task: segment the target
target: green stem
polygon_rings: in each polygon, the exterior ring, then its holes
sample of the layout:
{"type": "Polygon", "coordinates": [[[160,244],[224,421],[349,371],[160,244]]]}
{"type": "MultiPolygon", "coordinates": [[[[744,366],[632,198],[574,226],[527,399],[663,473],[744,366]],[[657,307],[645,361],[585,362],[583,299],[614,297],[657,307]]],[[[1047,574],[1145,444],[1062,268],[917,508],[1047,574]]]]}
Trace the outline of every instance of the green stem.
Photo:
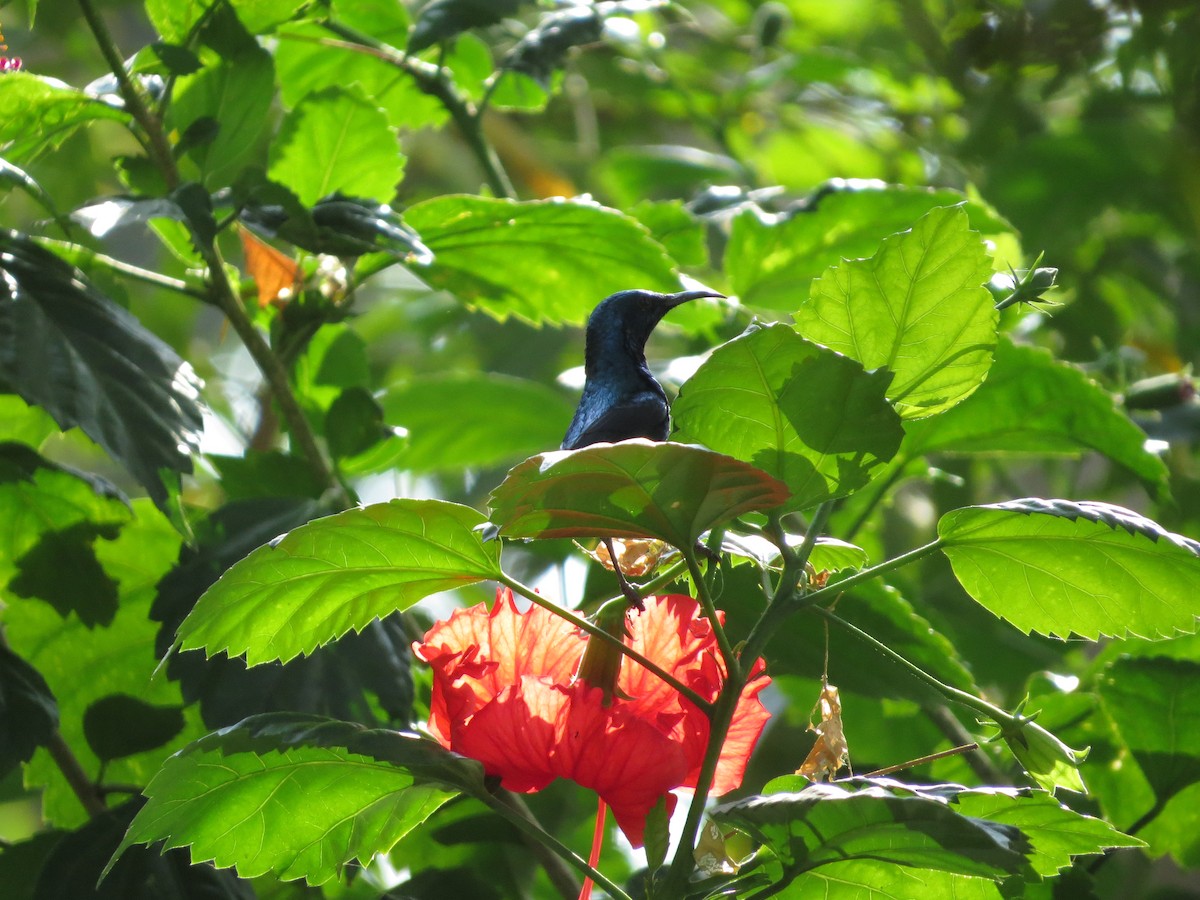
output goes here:
{"type": "Polygon", "coordinates": [[[490,188],[495,196],[503,198],[514,198],[516,193],[497,155],[483,134],[481,112],[459,93],[443,68],[412,57],[370,36],[331,20],[325,20],[321,24],[325,29],[345,39],[351,46],[345,49],[354,49],[355,45],[401,69],[413,77],[420,90],[436,98],[448,112],[479,163],[490,188]]]}
{"type": "Polygon", "coordinates": [[[610,643],[628,657],[647,669],[689,700],[707,715],[711,717],[714,705],[645,656],[592,622],[546,599],[532,589],[502,572],[497,580],[502,584],[544,609],[564,619],[593,637],[610,643]]]}
{"type": "Polygon", "coordinates": [[[96,252],[73,243],[34,236],[34,240],[50,249],[65,247],[72,251],[83,251],[89,261],[114,272],[144,283],[176,292],[207,302],[211,299],[209,294],[201,285],[163,275],[96,252]]]}
{"type": "Polygon", "coordinates": [[[948,700],[967,707],[983,715],[1003,727],[1019,727],[1024,720],[972,694],[942,682],[859,628],[821,606],[813,606],[812,610],[842,629],[850,632],[948,700]]]}
{"type": "Polygon", "coordinates": [[[818,539],[825,527],[833,508],[831,502],[824,502],[819,505],[813,515],[805,534],[804,540],[795,552],[795,562],[802,566],[807,563],[818,539]]]}
{"type": "Polygon", "coordinates": [[[682,551],[697,593],[697,598],[714,632],[726,669],[728,681],[740,680],[741,674],[739,662],[719,617],[709,589],[695,555],[694,547],[682,551]]]}
{"type": "Polygon", "coordinates": [[[615,900],[631,900],[630,896],[602,873],[589,865],[586,861],[529,817],[524,815],[503,799],[485,792],[475,795],[494,811],[512,824],[524,834],[553,850],[555,854],[603,888],[615,900]]]}
{"type": "Polygon", "coordinates": [[[82,12],[110,69],[117,81],[120,92],[128,110],[143,131],[149,143],[147,149],[157,167],[162,173],[168,188],[172,190],[179,185],[180,179],[170,145],[160,121],[150,109],[149,98],[140,82],[131,78],[125,68],[122,57],[103,20],[93,6],[91,0],[78,0],[82,12]]]}
{"type": "Polygon", "coordinates": [[[807,594],[803,598],[804,606],[819,603],[827,597],[835,597],[855,586],[912,563],[940,549],[942,542],[940,538],[929,543],[831,584],[824,588],[807,594]]]}

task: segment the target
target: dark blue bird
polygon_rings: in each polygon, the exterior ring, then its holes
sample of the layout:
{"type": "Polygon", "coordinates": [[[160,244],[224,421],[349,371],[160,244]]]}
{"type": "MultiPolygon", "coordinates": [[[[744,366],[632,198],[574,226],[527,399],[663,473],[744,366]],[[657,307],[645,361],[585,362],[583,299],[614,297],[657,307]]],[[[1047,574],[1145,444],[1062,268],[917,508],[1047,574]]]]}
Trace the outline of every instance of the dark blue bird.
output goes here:
{"type": "Polygon", "coordinates": [[[585,385],[581,399],[562,444],[562,449],[576,449],[599,442],[614,442],[638,437],[665,442],[669,429],[669,409],[665,392],[649,370],[645,357],[645,344],[654,328],[667,312],[693,299],[724,296],[708,289],[666,294],[643,290],[627,290],[610,295],[596,307],[588,320],[585,342],[585,385]]]}

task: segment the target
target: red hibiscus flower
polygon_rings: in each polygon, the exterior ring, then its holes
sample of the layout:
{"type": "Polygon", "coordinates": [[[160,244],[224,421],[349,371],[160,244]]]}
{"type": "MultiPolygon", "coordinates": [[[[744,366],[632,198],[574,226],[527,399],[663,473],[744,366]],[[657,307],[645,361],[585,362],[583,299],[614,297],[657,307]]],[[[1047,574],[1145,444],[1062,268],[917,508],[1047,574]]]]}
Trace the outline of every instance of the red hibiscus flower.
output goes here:
{"type": "MultiPolygon", "coordinates": [[[[622,665],[615,694],[605,704],[605,691],[574,677],[589,637],[560,617],[537,606],[519,613],[509,590],[501,589],[490,612],[484,604],[454,612],[448,620],[435,625],[415,649],[417,656],[431,665],[434,673],[429,729],[445,747],[477,760],[509,790],[529,793],[543,788],[560,776],[597,792],[634,846],[642,845],[646,815],[664,795],[670,812],[675,800],[669,790],[695,787],[709,735],[709,721],[701,710],[653,673],[627,658],[622,665]]],[[[716,699],[726,674],[711,626],[692,597],[671,595],[647,598],[645,612],[630,618],[627,643],[705,699],[716,699]]],[[[717,768],[712,793],[717,796],[739,787],[749,755],[769,716],[757,695],[769,682],[758,659],[742,695],[717,768]]]]}

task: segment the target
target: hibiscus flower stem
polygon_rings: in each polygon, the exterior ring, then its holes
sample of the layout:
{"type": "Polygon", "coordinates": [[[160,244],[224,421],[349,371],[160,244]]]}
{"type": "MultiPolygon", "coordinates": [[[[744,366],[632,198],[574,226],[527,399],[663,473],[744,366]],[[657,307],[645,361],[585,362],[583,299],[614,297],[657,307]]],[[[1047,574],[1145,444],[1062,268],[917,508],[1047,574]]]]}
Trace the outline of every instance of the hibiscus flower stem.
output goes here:
{"type": "Polygon", "coordinates": [[[681,694],[699,708],[709,718],[713,716],[714,704],[704,698],[693,689],[685,685],[660,666],[599,626],[576,614],[555,604],[538,594],[532,589],[502,572],[500,583],[539,606],[560,617],[586,632],[593,637],[610,643],[631,659],[651,672],[681,694]]]}

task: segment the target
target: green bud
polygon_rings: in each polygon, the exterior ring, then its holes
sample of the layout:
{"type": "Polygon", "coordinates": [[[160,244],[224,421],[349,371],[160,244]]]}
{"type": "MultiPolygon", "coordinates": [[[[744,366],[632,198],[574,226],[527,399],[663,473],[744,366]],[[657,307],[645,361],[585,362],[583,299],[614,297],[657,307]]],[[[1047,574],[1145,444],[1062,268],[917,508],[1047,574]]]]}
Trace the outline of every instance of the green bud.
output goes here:
{"type": "Polygon", "coordinates": [[[1086,757],[1088,750],[1078,751],[1072,749],[1048,731],[1027,718],[1004,728],[1002,737],[1026,772],[1041,787],[1051,792],[1061,788],[1082,793],[1088,793],[1077,767],[1086,757]]]}

